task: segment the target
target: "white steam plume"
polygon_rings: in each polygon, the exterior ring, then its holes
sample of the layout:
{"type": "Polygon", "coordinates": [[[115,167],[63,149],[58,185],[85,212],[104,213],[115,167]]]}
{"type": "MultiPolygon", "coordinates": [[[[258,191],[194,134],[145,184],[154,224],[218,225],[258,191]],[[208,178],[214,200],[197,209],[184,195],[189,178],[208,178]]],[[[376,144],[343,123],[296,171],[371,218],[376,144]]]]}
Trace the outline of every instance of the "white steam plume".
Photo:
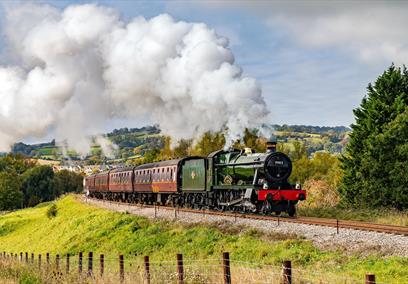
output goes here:
{"type": "Polygon", "coordinates": [[[111,142],[111,141],[100,135],[97,135],[95,140],[96,144],[100,145],[102,151],[106,157],[110,158],[114,158],[115,156],[115,151],[117,151],[119,149],[117,145],[111,142]]]}
{"type": "Polygon", "coordinates": [[[243,77],[241,69],[234,64],[234,56],[228,48],[228,40],[217,35],[215,31],[200,23],[177,22],[170,16],[165,14],[149,19],[138,17],[125,23],[114,9],[92,4],[70,6],[62,11],[47,5],[24,4],[6,8],[4,29],[9,55],[14,64],[10,66],[0,66],[0,150],[6,149],[14,142],[29,136],[43,136],[51,129],[55,129],[57,140],[64,140],[76,151],[83,154],[89,151],[90,142],[87,134],[100,132],[112,118],[134,118],[150,116],[151,121],[159,124],[163,133],[171,136],[176,140],[183,138],[195,138],[207,131],[217,131],[227,128],[227,138],[229,142],[240,137],[245,127],[257,127],[268,122],[269,114],[258,83],[252,78],[243,77]]]}

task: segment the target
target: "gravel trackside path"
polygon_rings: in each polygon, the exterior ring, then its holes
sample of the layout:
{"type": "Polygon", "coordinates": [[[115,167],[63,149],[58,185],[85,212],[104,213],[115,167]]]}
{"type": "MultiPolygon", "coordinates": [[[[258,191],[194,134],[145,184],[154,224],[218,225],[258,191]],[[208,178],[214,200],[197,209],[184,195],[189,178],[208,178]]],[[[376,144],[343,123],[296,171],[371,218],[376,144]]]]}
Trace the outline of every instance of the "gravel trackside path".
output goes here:
{"type": "Polygon", "coordinates": [[[82,202],[99,207],[120,212],[127,212],[131,214],[148,217],[150,219],[164,219],[171,220],[182,223],[203,223],[220,222],[229,223],[233,226],[245,226],[258,229],[268,233],[274,233],[296,235],[312,241],[318,247],[324,249],[341,249],[347,252],[356,252],[364,254],[379,253],[385,255],[395,255],[408,257],[408,236],[383,233],[363,231],[341,228],[338,235],[336,228],[312,225],[285,222],[282,218],[279,223],[277,221],[244,219],[227,216],[202,214],[202,212],[193,213],[180,211],[175,213],[172,209],[161,207],[157,209],[135,205],[120,204],[102,200],[88,199],[84,197],[82,202]]]}

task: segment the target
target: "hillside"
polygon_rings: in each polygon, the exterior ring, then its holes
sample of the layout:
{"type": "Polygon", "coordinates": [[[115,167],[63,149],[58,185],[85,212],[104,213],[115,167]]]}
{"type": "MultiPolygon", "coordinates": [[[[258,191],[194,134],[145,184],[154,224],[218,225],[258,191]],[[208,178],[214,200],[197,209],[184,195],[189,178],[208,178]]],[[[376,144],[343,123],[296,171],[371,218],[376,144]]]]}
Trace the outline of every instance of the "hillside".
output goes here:
{"type": "MultiPolygon", "coordinates": [[[[112,132],[102,135],[118,146],[118,150],[114,153],[116,157],[110,161],[117,162],[129,159],[135,156],[134,149],[138,147],[140,150],[140,154],[143,155],[145,151],[162,145],[162,140],[159,135],[160,131],[156,126],[147,126],[140,128],[129,128],[114,129],[112,132]]],[[[100,146],[96,144],[94,136],[90,137],[92,144],[90,153],[82,159],[75,151],[68,150],[65,156],[63,153],[63,149],[58,145],[64,144],[53,140],[50,142],[30,145],[20,142],[13,145],[11,152],[15,154],[19,153],[32,158],[47,160],[55,160],[63,162],[69,160],[70,162],[75,161],[87,164],[98,164],[110,160],[102,155],[102,150],[100,146]]]]}
{"type": "Polygon", "coordinates": [[[71,195],[61,199],[56,203],[58,210],[56,217],[49,219],[46,214],[50,204],[42,204],[34,208],[18,211],[0,216],[0,251],[15,252],[34,252],[35,254],[49,252],[54,255],[58,253],[63,256],[68,253],[75,255],[79,252],[92,251],[96,254],[105,253],[107,258],[116,258],[118,253],[125,253],[128,260],[131,257],[139,258],[144,255],[149,255],[154,260],[166,260],[173,259],[176,253],[183,253],[186,259],[217,259],[223,250],[231,252],[231,259],[236,262],[251,262],[279,266],[284,259],[291,259],[295,267],[301,267],[306,270],[319,271],[332,277],[355,277],[359,279],[368,271],[375,273],[381,282],[390,282],[408,277],[407,259],[399,257],[384,257],[364,254],[347,254],[340,251],[324,251],[317,248],[310,242],[292,235],[270,234],[265,235],[261,232],[232,225],[199,224],[195,225],[160,221],[150,221],[146,218],[109,211],[81,203],[77,197],[71,195]]]}
{"type": "MultiPolygon", "coordinates": [[[[12,149],[12,153],[19,153],[36,159],[64,161],[71,163],[90,165],[106,163],[123,163],[130,160],[139,158],[147,152],[157,148],[162,148],[164,144],[164,140],[157,126],[148,126],[140,128],[128,128],[114,129],[112,132],[102,135],[116,145],[118,149],[115,152],[115,157],[110,159],[104,156],[100,146],[95,143],[95,137],[90,137],[93,142],[90,153],[82,159],[78,154],[69,149],[64,157],[60,144],[54,140],[48,143],[44,143],[29,145],[20,142],[15,144],[12,149]]],[[[322,150],[334,153],[341,153],[347,141],[348,132],[351,130],[346,127],[328,127],[297,125],[273,125],[274,135],[278,142],[286,144],[290,147],[293,141],[300,141],[304,143],[309,154],[322,150]]]]}

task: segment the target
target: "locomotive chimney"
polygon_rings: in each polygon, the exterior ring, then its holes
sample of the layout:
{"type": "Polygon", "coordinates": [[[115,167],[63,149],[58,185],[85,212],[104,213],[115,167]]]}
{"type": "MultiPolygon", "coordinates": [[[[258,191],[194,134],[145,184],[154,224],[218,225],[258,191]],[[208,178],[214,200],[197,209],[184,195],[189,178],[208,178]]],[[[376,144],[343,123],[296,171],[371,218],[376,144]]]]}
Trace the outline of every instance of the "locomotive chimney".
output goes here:
{"type": "Polygon", "coordinates": [[[273,141],[267,141],[266,146],[266,153],[271,153],[276,152],[276,148],[277,142],[273,141]]]}

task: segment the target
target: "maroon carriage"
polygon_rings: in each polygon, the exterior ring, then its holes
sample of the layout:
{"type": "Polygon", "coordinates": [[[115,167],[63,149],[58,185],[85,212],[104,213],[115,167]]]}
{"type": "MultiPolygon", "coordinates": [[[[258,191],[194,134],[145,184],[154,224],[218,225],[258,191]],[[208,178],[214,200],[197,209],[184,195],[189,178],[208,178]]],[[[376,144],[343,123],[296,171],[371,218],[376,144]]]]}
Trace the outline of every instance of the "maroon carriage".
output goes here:
{"type": "Polygon", "coordinates": [[[172,193],[177,192],[177,174],[179,159],[175,160],[172,160],[142,165],[135,169],[135,185],[134,187],[136,192],[143,192],[166,193],[172,193]]]}
{"type": "Polygon", "coordinates": [[[100,193],[109,191],[109,170],[108,172],[104,172],[96,175],[95,178],[95,191],[100,193]]]}
{"type": "Polygon", "coordinates": [[[109,176],[109,191],[112,192],[116,192],[129,193],[133,192],[133,185],[134,167],[128,167],[126,168],[122,168],[110,171],[109,176]]]}

